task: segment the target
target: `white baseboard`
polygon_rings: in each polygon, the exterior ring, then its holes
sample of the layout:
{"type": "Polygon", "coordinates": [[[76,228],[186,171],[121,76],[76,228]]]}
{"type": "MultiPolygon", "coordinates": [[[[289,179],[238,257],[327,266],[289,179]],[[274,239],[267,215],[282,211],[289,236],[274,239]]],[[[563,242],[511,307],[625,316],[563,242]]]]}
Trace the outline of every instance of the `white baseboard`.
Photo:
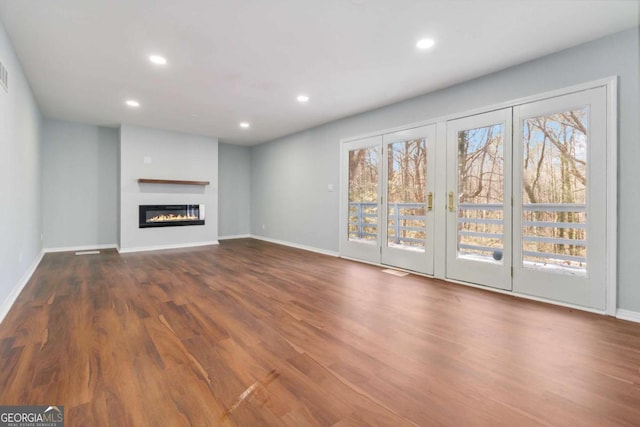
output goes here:
{"type": "Polygon", "coordinates": [[[640,323],[640,312],[622,309],[617,309],[616,316],[616,318],[629,321],[640,323]]]}
{"type": "Polygon", "coordinates": [[[332,251],[327,250],[309,246],[299,244],[286,241],[279,240],[257,235],[250,234],[248,237],[259,240],[291,247],[308,251],[326,255],[335,257],[339,256],[338,252],[332,251]]]}
{"type": "Polygon", "coordinates": [[[35,271],[42,259],[46,251],[42,250],[40,252],[29,268],[25,273],[0,306],[0,323],[2,322],[26,285],[35,271]]]}
{"type": "Polygon", "coordinates": [[[227,240],[245,238],[249,238],[252,236],[249,234],[240,234],[238,235],[219,236],[218,239],[219,240],[227,240]]]}
{"type": "Polygon", "coordinates": [[[218,239],[214,241],[198,242],[193,243],[177,244],[167,245],[147,246],[143,247],[123,248],[119,248],[119,253],[128,253],[150,251],[186,248],[204,246],[215,245],[219,244],[218,239]]]}
{"type": "Polygon", "coordinates": [[[117,249],[117,244],[114,243],[110,244],[91,245],[79,246],[59,247],[49,248],[45,248],[42,250],[46,253],[64,252],[79,251],[93,250],[106,249],[117,249]]]}

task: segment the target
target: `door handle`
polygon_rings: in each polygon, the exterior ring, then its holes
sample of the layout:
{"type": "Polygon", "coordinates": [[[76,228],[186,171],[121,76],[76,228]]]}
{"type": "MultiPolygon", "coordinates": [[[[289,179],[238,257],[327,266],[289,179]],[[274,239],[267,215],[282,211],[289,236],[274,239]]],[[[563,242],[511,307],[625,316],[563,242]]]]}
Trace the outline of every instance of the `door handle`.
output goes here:
{"type": "Polygon", "coordinates": [[[452,191],[448,193],[448,208],[449,212],[454,212],[454,194],[452,191]]]}
{"type": "Polygon", "coordinates": [[[431,192],[429,192],[427,196],[427,209],[428,211],[432,211],[433,205],[433,193],[431,192]]]}

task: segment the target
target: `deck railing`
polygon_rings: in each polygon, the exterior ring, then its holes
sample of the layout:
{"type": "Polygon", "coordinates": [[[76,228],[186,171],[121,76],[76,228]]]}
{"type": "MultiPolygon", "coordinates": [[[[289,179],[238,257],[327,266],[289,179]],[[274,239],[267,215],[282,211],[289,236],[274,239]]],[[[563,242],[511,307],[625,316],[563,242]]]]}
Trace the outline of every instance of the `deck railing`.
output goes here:
{"type": "MultiPolygon", "coordinates": [[[[492,252],[502,249],[503,233],[486,230],[492,228],[499,229],[504,224],[500,214],[503,208],[503,204],[482,204],[460,203],[457,208],[461,211],[468,211],[468,216],[458,216],[458,236],[469,237],[465,242],[458,241],[458,250],[462,253],[492,252]],[[485,231],[468,230],[470,224],[484,225],[485,231]],[[495,243],[490,246],[477,243],[488,239],[495,243]],[[481,211],[488,215],[478,215],[481,211]]],[[[408,220],[425,221],[426,216],[406,214],[406,210],[419,209],[426,207],[421,203],[391,203],[388,220],[392,231],[389,240],[396,244],[424,243],[424,239],[406,236],[406,230],[421,232],[425,228],[412,225],[402,225],[408,220]]],[[[375,240],[377,236],[377,204],[373,202],[351,202],[349,216],[349,238],[357,240],[375,240]]],[[[543,216],[550,213],[565,213],[584,214],[587,210],[585,204],[523,204],[525,217],[543,216]]],[[[585,222],[534,220],[530,218],[522,222],[523,227],[533,227],[538,230],[546,228],[583,230],[587,227],[585,222]]],[[[581,239],[552,237],[523,233],[522,241],[574,247],[586,247],[586,241],[581,239]]],[[[528,250],[524,250],[522,256],[544,260],[564,261],[574,263],[586,263],[586,256],[528,250]]],[[[534,234],[555,234],[539,232],[534,234]]]]}
{"type": "MultiPolygon", "coordinates": [[[[405,212],[408,210],[425,209],[425,203],[389,203],[390,213],[388,218],[390,227],[394,232],[389,236],[391,241],[396,244],[412,243],[417,244],[424,243],[424,239],[406,236],[405,231],[413,231],[417,233],[424,233],[424,227],[417,227],[414,225],[406,225],[408,221],[426,221],[426,215],[412,215],[405,212]]],[[[351,202],[349,216],[349,237],[362,240],[374,240],[377,236],[377,204],[374,202],[367,202],[357,203],[351,202]]]]}

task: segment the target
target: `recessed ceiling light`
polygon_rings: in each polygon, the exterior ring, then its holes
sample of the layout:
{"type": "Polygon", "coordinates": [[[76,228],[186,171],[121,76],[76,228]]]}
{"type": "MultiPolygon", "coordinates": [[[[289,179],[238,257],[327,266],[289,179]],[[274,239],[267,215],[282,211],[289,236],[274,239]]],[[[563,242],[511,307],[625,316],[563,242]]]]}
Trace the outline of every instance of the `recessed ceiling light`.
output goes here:
{"type": "Polygon", "coordinates": [[[301,103],[305,103],[309,101],[309,96],[302,94],[297,96],[297,101],[301,103]]]}
{"type": "Polygon", "coordinates": [[[130,107],[139,107],[140,105],[140,103],[139,102],[135,100],[130,99],[126,101],[126,105],[130,107]]]}
{"type": "Polygon", "coordinates": [[[242,122],[238,125],[242,128],[249,128],[250,126],[251,125],[247,122],[242,122]]]}
{"type": "Polygon", "coordinates": [[[149,58],[149,60],[153,63],[157,65],[165,65],[167,64],[167,60],[165,57],[158,55],[150,55],[149,58]]]}
{"type": "Polygon", "coordinates": [[[421,39],[416,43],[416,47],[419,49],[428,49],[434,46],[435,42],[433,39],[429,38],[423,38],[425,39],[421,39]]]}

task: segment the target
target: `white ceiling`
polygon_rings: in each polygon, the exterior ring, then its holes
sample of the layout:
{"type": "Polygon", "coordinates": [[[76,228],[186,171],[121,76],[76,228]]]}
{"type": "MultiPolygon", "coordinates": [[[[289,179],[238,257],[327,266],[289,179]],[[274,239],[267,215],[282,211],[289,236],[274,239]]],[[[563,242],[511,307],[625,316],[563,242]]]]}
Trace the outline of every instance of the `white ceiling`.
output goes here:
{"type": "Polygon", "coordinates": [[[252,145],[444,87],[638,25],[639,0],[513,0],[507,1],[349,0],[0,0],[0,17],[10,37],[44,115],[48,117],[109,126],[126,123],[215,136],[228,143],[252,145]],[[426,36],[436,39],[436,46],[428,51],[417,51],[415,41],[426,36]],[[154,53],[165,55],[170,63],[161,69],[151,64],[146,57],[154,53]],[[141,107],[134,110],[123,104],[128,97],[139,100],[141,107]],[[300,105],[295,98],[302,92],[312,97],[307,105],[300,105]],[[252,123],[250,129],[239,129],[240,120],[252,123]]]}

